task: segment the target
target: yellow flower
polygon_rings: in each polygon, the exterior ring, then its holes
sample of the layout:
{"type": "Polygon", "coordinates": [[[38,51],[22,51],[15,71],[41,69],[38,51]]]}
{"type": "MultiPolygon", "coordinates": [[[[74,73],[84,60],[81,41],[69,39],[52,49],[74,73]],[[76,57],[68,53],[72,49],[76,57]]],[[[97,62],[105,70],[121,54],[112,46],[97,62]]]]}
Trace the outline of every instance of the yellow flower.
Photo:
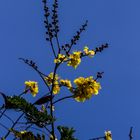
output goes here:
{"type": "Polygon", "coordinates": [[[89,48],[86,46],[85,46],[83,51],[84,51],[85,54],[89,54],[88,53],[89,48]]]}
{"type": "MultiPolygon", "coordinates": [[[[46,77],[45,78],[46,81],[48,85],[52,85],[53,80],[53,76],[54,76],[53,72],[51,73],[46,77]]],[[[59,78],[57,74],[55,74],[54,80],[55,81],[53,82],[58,81],[59,78]]]]}
{"type": "Polygon", "coordinates": [[[53,92],[54,94],[58,94],[60,90],[60,87],[58,81],[55,81],[54,83],[53,92]]]}
{"type": "Polygon", "coordinates": [[[67,80],[61,79],[60,82],[61,85],[68,87],[68,89],[72,88],[72,85],[70,80],[67,80]]]}
{"type": "Polygon", "coordinates": [[[46,78],[45,76],[45,81],[46,81],[48,85],[52,85],[52,83],[54,83],[53,88],[53,93],[55,94],[59,93],[60,89],[60,87],[58,81],[59,78],[57,74],[55,74],[55,78],[53,73],[50,73],[46,78]],[[53,82],[53,78],[54,76],[54,80],[53,82]]]}
{"type": "Polygon", "coordinates": [[[37,82],[33,81],[25,81],[25,85],[26,85],[25,91],[28,91],[29,90],[34,97],[35,97],[38,92],[38,86],[37,82]]]}
{"type": "Polygon", "coordinates": [[[66,56],[62,54],[58,54],[58,58],[54,59],[54,63],[59,63],[67,60],[66,56]]]}
{"type": "Polygon", "coordinates": [[[81,62],[81,51],[76,51],[78,52],[72,52],[74,53],[70,55],[69,58],[70,59],[67,64],[69,66],[73,66],[71,67],[77,68],[77,67],[81,62]]]}
{"type": "Polygon", "coordinates": [[[74,80],[74,82],[76,85],[77,86],[74,92],[75,96],[75,100],[79,102],[83,102],[87,99],[90,99],[93,95],[97,95],[99,90],[100,89],[101,89],[100,83],[96,82],[91,75],[90,77],[84,78],[85,77],[80,77],[74,80]]]}
{"type": "Polygon", "coordinates": [[[84,51],[85,54],[91,57],[93,57],[95,55],[95,51],[93,50],[88,50],[90,49],[86,46],[85,46],[83,51],[84,51]]]}
{"type": "Polygon", "coordinates": [[[111,131],[105,131],[105,140],[112,140],[112,136],[111,131]]]}

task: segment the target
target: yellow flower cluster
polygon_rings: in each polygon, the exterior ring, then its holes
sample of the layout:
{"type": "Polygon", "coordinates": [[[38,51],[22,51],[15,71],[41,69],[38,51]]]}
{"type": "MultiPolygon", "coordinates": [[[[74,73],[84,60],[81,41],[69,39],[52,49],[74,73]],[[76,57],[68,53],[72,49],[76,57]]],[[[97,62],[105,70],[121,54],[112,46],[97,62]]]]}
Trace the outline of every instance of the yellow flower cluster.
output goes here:
{"type": "Polygon", "coordinates": [[[54,94],[58,94],[60,91],[60,87],[58,81],[55,81],[54,83],[53,92],[54,94]]]}
{"type": "Polygon", "coordinates": [[[86,45],[83,50],[83,52],[79,51],[75,51],[71,54],[68,56],[62,54],[58,54],[58,56],[55,60],[54,58],[54,63],[57,63],[64,62],[68,61],[67,65],[70,66],[75,67],[73,68],[77,68],[77,67],[81,62],[81,58],[84,53],[84,57],[85,56],[93,57],[95,55],[95,51],[93,50],[89,50],[89,49],[86,45]]]}
{"type": "Polygon", "coordinates": [[[53,93],[55,94],[59,93],[60,89],[60,87],[58,81],[59,78],[57,74],[55,74],[55,78],[53,73],[50,73],[46,78],[45,76],[45,81],[46,81],[48,85],[52,85],[52,81],[53,83],[54,82],[53,93]],[[54,81],[53,81],[53,77],[54,77],[54,81]]]}
{"type": "Polygon", "coordinates": [[[25,91],[28,91],[29,90],[34,97],[35,97],[38,92],[38,86],[37,82],[33,81],[25,81],[25,85],[26,85],[25,91]]]}
{"type": "Polygon", "coordinates": [[[60,82],[61,85],[68,87],[68,89],[71,89],[72,87],[71,81],[69,80],[67,80],[61,79],[60,82]]]}
{"type": "Polygon", "coordinates": [[[66,56],[62,54],[58,54],[58,56],[55,60],[54,58],[54,63],[59,63],[67,60],[66,56]]]}
{"type": "Polygon", "coordinates": [[[96,82],[91,75],[90,77],[84,78],[85,77],[80,77],[74,80],[74,82],[76,85],[77,86],[75,91],[74,92],[75,96],[75,100],[79,102],[83,102],[87,99],[89,99],[93,96],[91,95],[97,95],[99,90],[100,89],[101,89],[100,83],[96,82]]]}
{"type": "Polygon", "coordinates": [[[45,81],[46,81],[48,85],[52,85],[53,79],[54,76],[54,83],[56,80],[57,82],[59,78],[57,74],[55,74],[55,78],[53,72],[52,71],[46,78],[45,76],[45,81]]]}
{"type": "Polygon", "coordinates": [[[77,68],[77,67],[81,62],[81,51],[76,51],[74,52],[72,53],[74,54],[70,54],[69,57],[66,56],[62,54],[58,54],[58,58],[56,59],[54,59],[54,63],[59,63],[65,61],[67,61],[68,59],[68,61],[67,65],[70,66],[75,67],[73,68],[77,68]]]}
{"type": "Polygon", "coordinates": [[[88,50],[90,49],[86,46],[85,45],[83,52],[84,50],[85,55],[87,55],[91,57],[93,57],[95,55],[95,51],[93,50],[88,50]]]}
{"type": "Polygon", "coordinates": [[[105,131],[105,140],[112,140],[112,136],[111,131],[105,131]]]}
{"type": "Polygon", "coordinates": [[[81,51],[79,51],[75,52],[77,51],[73,52],[73,54],[70,54],[69,59],[70,59],[67,64],[69,66],[73,66],[71,67],[77,68],[77,67],[81,62],[81,51]]]}

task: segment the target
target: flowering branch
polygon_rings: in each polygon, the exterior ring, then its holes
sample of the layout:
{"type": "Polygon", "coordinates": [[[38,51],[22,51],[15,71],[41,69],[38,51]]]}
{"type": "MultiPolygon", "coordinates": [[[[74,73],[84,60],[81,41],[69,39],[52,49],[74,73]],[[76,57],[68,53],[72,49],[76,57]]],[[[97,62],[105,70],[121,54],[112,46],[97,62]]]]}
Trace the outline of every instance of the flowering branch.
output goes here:
{"type": "Polygon", "coordinates": [[[26,64],[33,68],[39,75],[45,84],[48,88],[49,92],[50,90],[50,88],[44,79],[44,75],[45,77],[46,75],[39,71],[38,68],[32,60],[31,61],[27,60],[29,59],[19,58],[21,60],[26,64]]]}
{"type": "MultiPolygon", "coordinates": [[[[54,0],[53,5],[52,13],[50,13],[49,8],[47,4],[47,0],[42,0],[43,3],[45,20],[44,21],[46,32],[46,39],[49,43],[51,47],[54,58],[54,67],[53,71],[49,74],[45,74],[39,70],[35,62],[31,60],[20,58],[19,59],[29,66],[35,71],[36,71],[41,79],[44,83],[48,92],[42,97],[38,99],[33,103],[29,102],[21,96],[30,92],[34,98],[39,92],[38,82],[34,81],[25,81],[25,89],[22,93],[17,96],[15,95],[10,97],[2,93],[0,93],[3,96],[5,103],[1,108],[1,109],[5,108],[3,112],[1,111],[0,119],[3,115],[13,123],[11,127],[8,131],[3,138],[7,138],[12,131],[15,136],[14,140],[18,138],[32,139],[43,140],[46,138],[39,134],[35,135],[29,130],[33,128],[43,133],[44,133],[43,129],[47,132],[47,136],[52,140],[56,140],[56,127],[60,134],[61,140],[66,140],[68,137],[68,140],[77,140],[73,135],[75,129],[62,126],[56,126],[54,123],[55,119],[54,110],[54,105],[59,102],[68,99],[72,98],[78,102],[84,102],[94,96],[98,95],[100,88],[101,90],[101,85],[97,80],[101,78],[104,72],[98,72],[95,79],[93,76],[85,77],[81,76],[73,80],[73,84],[69,79],[63,79],[59,77],[57,73],[59,68],[63,62],[67,62],[67,66],[71,66],[75,69],[79,66],[83,58],[83,57],[87,56],[92,58],[96,53],[101,52],[106,48],[108,48],[108,44],[102,45],[94,50],[90,50],[86,45],[82,51],[75,51],[71,52],[74,45],[76,45],[80,38],[82,33],[87,28],[88,21],[85,22],[71,39],[69,43],[61,46],[59,40],[59,36],[58,34],[60,30],[59,28],[58,11],[57,12],[58,6],[58,0],[54,0]],[[16,111],[22,111],[23,113],[14,121],[9,117],[5,114],[4,114],[7,109],[12,109],[16,111]],[[69,96],[66,96],[56,100],[55,95],[59,93],[62,87],[66,87],[70,94],[69,96]],[[14,129],[17,124],[22,124],[18,121],[24,116],[25,115],[26,122],[23,124],[26,125],[24,131],[18,131],[14,129]],[[37,128],[34,128],[33,125],[37,125],[37,128]],[[53,47],[55,43],[57,48],[53,47]],[[39,109],[41,106],[41,110],[39,109]]],[[[91,140],[96,140],[103,139],[108,140],[107,138],[111,138],[109,140],[112,140],[111,131],[106,131],[104,137],[99,137],[91,140]]]]}
{"type": "Polygon", "coordinates": [[[56,54],[53,44],[52,40],[53,36],[53,32],[51,28],[52,28],[52,24],[49,23],[48,18],[50,14],[49,12],[49,8],[45,5],[47,5],[47,1],[45,0],[42,1],[44,5],[44,7],[45,15],[44,13],[45,18],[45,22],[44,20],[45,26],[45,27],[47,30],[46,35],[47,35],[50,37],[45,39],[48,40],[50,42],[53,53],[55,58],[57,57],[56,54]]]}

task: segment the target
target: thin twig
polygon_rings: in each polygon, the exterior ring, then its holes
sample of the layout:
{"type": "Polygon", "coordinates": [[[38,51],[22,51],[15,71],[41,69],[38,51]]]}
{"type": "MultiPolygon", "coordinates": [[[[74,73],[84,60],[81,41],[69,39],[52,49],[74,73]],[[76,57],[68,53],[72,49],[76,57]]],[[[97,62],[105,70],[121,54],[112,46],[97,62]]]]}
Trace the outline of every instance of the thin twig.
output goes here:
{"type": "Polygon", "coordinates": [[[26,91],[23,91],[20,95],[19,93],[19,97],[20,97],[26,93],[26,91]]]}
{"type": "Polygon", "coordinates": [[[73,95],[69,95],[71,96],[67,96],[59,99],[53,102],[53,105],[56,104],[56,103],[69,98],[73,98],[75,96],[73,95]]]}
{"type": "Polygon", "coordinates": [[[59,54],[61,50],[59,41],[58,36],[56,33],[56,38],[55,36],[58,48],[58,54],[59,54]]]}
{"type": "Polygon", "coordinates": [[[105,140],[105,135],[104,137],[100,137],[89,139],[90,140],[99,140],[104,139],[105,140]]]}
{"type": "Polygon", "coordinates": [[[54,7],[52,11],[53,13],[52,20],[53,20],[52,24],[54,27],[54,33],[55,31],[54,35],[57,43],[58,49],[58,54],[59,54],[61,50],[58,37],[59,28],[58,19],[58,10],[57,12],[58,6],[58,2],[59,1],[55,0],[54,1],[53,7],[54,7]]]}
{"type": "MultiPolygon", "coordinates": [[[[48,18],[49,17],[45,15],[45,19],[46,19],[45,23],[46,23],[49,37],[49,41],[53,52],[55,59],[57,57],[55,52],[52,40],[52,38],[49,33],[50,31],[49,23],[48,18]]],[[[46,6],[46,1],[43,1],[44,5],[44,9],[48,8],[46,6]]],[[[46,15],[46,10],[45,13],[46,15]]]]}
{"type": "Polygon", "coordinates": [[[0,126],[1,126],[7,130],[9,130],[9,128],[8,128],[4,125],[1,123],[0,122],[0,126]]]}
{"type": "Polygon", "coordinates": [[[129,140],[132,140],[133,138],[133,127],[130,128],[129,136],[129,140]]]}
{"type": "Polygon", "coordinates": [[[45,126],[44,127],[51,135],[51,131],[45,126]]]}
{"type": "Polygon", "coordinates": [[[6,109],[3,109],[5,110],[1,113],[0,118],[1,118],[6,111],[6,109]]]}
{"type": "Polygon", "coordinates": [[[37,70],[38,73],[43,81],[47,87],[50,92],[50,87],[49,86],[40,72],[37,70]]]}
{"type": "MultiPolygon", "coordinates": [[[[58,64],[55,64],[55,66],[53,74],[52,86],[51,91],[51,95],[50,108],[50,112],[52,119],[54,117],[53,114],[53,108],[52,110],[53,106],[53,97],[52,99],[53,95],[53,92],[55,79],[56,71],[57,73],[58,64]]],[[[52,131],[51,133],[54,138],[55,138],[54,127],[54,122],[51,123],[52,131]]]]}
{"type": "Polygon", "coordinates": [[[52,39],[50,39],[50,43],[53,51],[54,57],[57,58],[54,48],[53,44],[52,39]]]}
{"type": "Polygon", "coordinates": [[[1,111],[0,112],[2,115],[3,113],[3,117],[4,116],[8,119],[13,123],[15,122],[9,117],[9,116],[5,114],[1,111]]]}
{"type": "MultiPolygon", "coordinates": [[[[11,128],[11,129],[14,128],[14,127],[17,123],[22,117],[24,114],[25,113],[22,113],[13,124],[11,128]]],[[[12,131],[9,130],[4,137],[6,139],[10,133],[12,131]]]]}
{"type": "Polygon", "coordinates": [[[19,122],[16,124],[28,124],[25,122],[19,122]]]}
{"type": "Polygon", "coordinates": [[[28,62],[26,62],[26,60],[24,58],[18,58],[23,61],[25,64],[27,64],[28,66],[32,67],[39,75],[47,87],[50,92],[50,88],[46,81],[45,81],[44,77],[43,77],[44,75],[47,76],[38,70],[37,68],[35,68],[30,64],[28,62]],[[42,76],[43,75],[43,76],[42,76]]]}
{"type": "MultiPolygon", "coordinates": [[[[1,92],[0,93],[0,94],[3,98],[6,103],[6,97],[5,93],[1,92]]],[[[1,108],[0,106],[0,110],[1,110],[5,107],[4,103],[1,108]]],[[[2,117],[1,115],[0,118],[2,117]]]]}

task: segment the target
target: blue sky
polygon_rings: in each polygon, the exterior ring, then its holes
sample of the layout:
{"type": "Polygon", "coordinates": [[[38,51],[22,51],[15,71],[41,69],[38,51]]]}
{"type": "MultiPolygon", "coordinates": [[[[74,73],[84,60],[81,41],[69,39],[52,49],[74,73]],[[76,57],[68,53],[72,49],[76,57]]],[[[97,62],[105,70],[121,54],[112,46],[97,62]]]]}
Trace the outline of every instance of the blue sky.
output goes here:
{"type": "MultiPolygon", "coordinates": [[[[81,40],[75,47],[74,50],[82,49],[87,44],[90,48],[94,48],[104,43],[109,43],[110,47],[101,54],[96,56],[92,59],[84,59],[76,71],[74,69],[64,66],[60,69],[59,74],[64,78],[68,78],[72,80],[79,76],[86,76],[95,75],[97,71],[105,71],[104,77],[101,80],[102,89],[99,95],[84,103],[78,103],[73,100],[68,100],[62,103],[59,103],[56,107],[56,116],[58,116],[58,124],[64,124],[62,125],[72,126],[77,130],[76,135],[79,140],[87,140],[93,137],[102,136],[105,130],[111,130],[113,135],[113,140],[121,140],[128,139],[129,127],[134,126],[134,139],[140,139],[140,125],[139,120],[140,116],[139,105],[140,107],[139,97],[140,99],[139,90],[140,68],[139,55],[140,47],[139,49],[140,23],[139,15],[140,11],[139,7],[140,3],[139,0],[119,0],[115,1],[109,0],[68,0],[59,2],[60,34],[60,38],[61,44],[68,42],[78,28],[83,24],[85,20],[89,19],[89,25],[86,32],[82,33],[81,40]]],[[[24,88],[24,80],[35,80],[39,82],[40,88],[40,94],[35,98],[38,98],[46,92],[43,84],[41,80],[35,72],[18,60],[19,57],[30,58],[37,62],[38,65],[43,72],[49,73],[53,70],[51,50],[45,39],[45,31],[43,21],[43,6],[40,1],[28,0],[21,1],[17,0],[12,1],[10,0],[0,0],[0,66],[1,64],[0,73],[0,91],[3,91],[9,95],[18,94],[22,92],[24,88]]],[[[27,99],[36,100],[32,99],[30,95],[27,99]]],[[[11,115],[12,112],[8,113],[11,115]]]]}

